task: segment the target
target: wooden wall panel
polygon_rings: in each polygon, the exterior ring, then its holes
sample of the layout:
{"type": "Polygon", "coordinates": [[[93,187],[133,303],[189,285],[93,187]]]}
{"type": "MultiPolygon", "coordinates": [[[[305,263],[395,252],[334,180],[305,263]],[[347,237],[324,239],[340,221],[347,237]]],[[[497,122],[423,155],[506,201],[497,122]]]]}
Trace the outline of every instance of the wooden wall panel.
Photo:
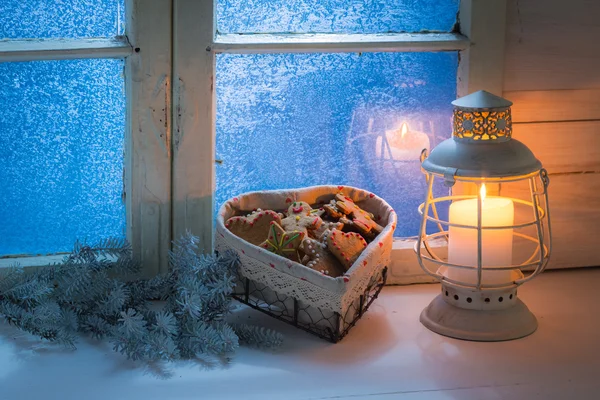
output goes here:
{"type": "Polygon", "coordinates": [[[529,90],[581,89],[600,88],[600,53],[597,46],[600,41],[600,0],[573,0],[568,2],[559,0],[509,0],[507,10],[506,48],[504,63],[504,91],[529,90]]]}
{"type": "Polygon", "coordinates": [[[577,121],[580,120],[600,120],[600,89],[591,89],[587,90],[563,90],[541,91],[504,91],[503,96],[514,103],[512,110],[513,122],[577,121]]]}
{"type": "Polygon", "coordinates": [[[586,121],[584,122],[547,123],[518,124],[514,125],[513,137],[527,145],[541,161],[550,174],[589,171],[600,172],[600,121],[586,121]]]}
{"type": "MultiPolygon", "coordinates": [[[[548,268],[562,268],[600,266],[600,234],[598,230],[600,226],[600,172],[590,174],[574,174],[550,176],[549,197],[551,218],[553,234],[553,248],[548,268]]],[[[503,187],[501,195],[519,197],[528,196],[524,189],[515,190],[503,187]]]]}

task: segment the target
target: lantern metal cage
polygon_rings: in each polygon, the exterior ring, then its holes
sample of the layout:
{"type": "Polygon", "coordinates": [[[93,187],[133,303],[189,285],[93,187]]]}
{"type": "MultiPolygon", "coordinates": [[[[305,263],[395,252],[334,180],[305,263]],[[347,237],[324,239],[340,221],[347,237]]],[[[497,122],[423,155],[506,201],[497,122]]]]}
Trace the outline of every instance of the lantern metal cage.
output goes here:
{"type": "Polygon", "coordinates": [[[445,140],[428,155],[424,149],[421,160],[427,183],[426,201],[418,209],[422,217],[419,236],[414,248],[420,265],[425,272],[442,282],[441,292],[421,314],[421,322],[430,329],[443,335],[467,340],[488,341],[510,340],[529,335],[537,329],[537,319],[517,296],[517,288],[545,270],[551,251],[551,231],[548,192],[549,179],[546,170],[525,145],[511,137],[510,102],[487,92],[481,91],[455,101],[453,138],[445,140]],[[511,203],[514,210],[514,218],[511,223],[486,225],[483,211],[485,202],[500,199],[511,203]],[[457,263],[450,259],[452,232],[467,231],[469,245],[461,250],[471,252],[472,263],[457,263]],[[452,220],[449,209],[453,203],[465,200],[472,201],[475,223],[458,223],[452,220]],[[489,261],[491,251],[502,251],[494,242],[500,235],[508,235],[510,246],[505,250],[512,262],[499,264],[489,261]],[[450,187],[477,187],[477,194],[453,193],[447,196],[434,197],[434,183],[440,180],[450,187]],[[500,195],[485,197],[485,185],[500,189],[500,195]]]}

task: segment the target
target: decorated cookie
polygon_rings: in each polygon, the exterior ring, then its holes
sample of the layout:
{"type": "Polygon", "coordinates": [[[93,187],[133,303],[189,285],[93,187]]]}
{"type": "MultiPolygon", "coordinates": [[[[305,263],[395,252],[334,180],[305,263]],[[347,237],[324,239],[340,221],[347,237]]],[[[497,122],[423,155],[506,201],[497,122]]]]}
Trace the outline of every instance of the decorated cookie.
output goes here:
{"type": "Polygon", "coordinates": [[[323,235],[326,231],[330,231],[334,229],[340,230],[340,231],[344,228],[344,224],[341,222],[332,222],[324,221],[319,228],[309,231],[308,234],[311,237],[318,240],[323,241],[322,237],[323,235]]]}
{"type": "Polygon", "coordinates": [[[372,233],[375,235],[379,234],[384,228],[375,222],[373,214],[366,212],[359,207],[348,197],[341,194],[336,194],[336,207],[343,213],[348,216],[348,219],[352,221],[357,231],[366,235],[372,233]]]}
{"type": "Polygon", "coordinates": [[[271,221],[269,228],[269,232],[267,238],[260,246],[274,253],[295,261],[299,261],[298,249],[305,236],[304,232],[295,231],[289,232],[285,231],[276,221],[271,221]]]}
{"type": "Polygon", "coordinates": [[[344,232],[356,232],[358,233],[369,242],[373,240],[377,236],[377,232],[373,229],[369,230],[364,227],[366,226],[357,221],[351,220],[346,217],[339,218],[339,223],[342,225],[341,228],[335,228],[344,232]]]}
{"type": "Polygon", "coordinates": [[[281,219],[280,214],[270,210],[262,211],[263,210],[258,210],[247,216],[238,216],[229,218],[226,222],[225,225],[233,234],[255,245],[259,245],[264,242],[269,232],[271,222],[281,223],[281,219]]]}
{"type": "Polygon", "coordinates": [[[358,258],[367,245],[367,243],[360,234],[353,232],[346,233],[336,230],[332,230],[326,237],[327,246],[330,251],[342,264],[347,271],[358,258]]]}
{"type": "Polygon", "coordinates": [[[332,277],[337,277],[343,275],[345,271],[345,269],[340,263],[334,255],[327,250],[327,244],[309,238],[305,238],[300,247],[300,249],[306,254],[302,259],[302,263],[312,269],[332,277]]]}
{"type": "Polygon", "coordinates": [[[323,222],[320,216],[324,211],[318,210],[313,210],[309,204],[304,202],[293,202],[288,209],[287,217],[283,218],[281,221],[282,228],[287,232],[299,231],[304,233],[306,235],[309,230],[314,230],[319,228],[323,222]]]}
{"type": "Polygon", "coordinates": [[[329,216],[335,219],[339,219],[345,215],[342,211],[342,210],[337,207],[337,203],[336,200],[331,200],[330,203],[323,205],[323,208],[327,214],[329,216]]]}

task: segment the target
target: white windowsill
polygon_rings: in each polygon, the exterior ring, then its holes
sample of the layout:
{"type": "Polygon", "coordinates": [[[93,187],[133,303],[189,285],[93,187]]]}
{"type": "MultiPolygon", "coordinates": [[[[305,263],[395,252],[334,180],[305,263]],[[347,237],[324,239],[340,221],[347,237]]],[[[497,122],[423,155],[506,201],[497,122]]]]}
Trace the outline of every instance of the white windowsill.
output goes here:
{"type": "Polygon", "coordinates": [[[241,347],[225,366],[213,359],[214,366],[199,361],[179,362],[152,365],[130,362],[113,351],[110,344],[82,338],[75,352],[40,341],[0,322],[0,378],[2,385],[2,399],[83,399],[174,400],[191,398],[245,400],[367,399],[371,400],[404,399],[424,400],[459,399],[592,399],[597,397],[600,365],[600,348],[597,344],[600,328],[600,303],[595,295],[600,269],[582,269],[544,273],[520,289],[519,295],[538,319],[539,328],[533,335],[519,340],[496,343],[480,343],[451,339],[432,333],[419,323],[419,313],[439,292],[439,285],[419,285],[399,287],[386,287],[364,316],[340,343],[332,344],[241,305],[234,316],[237,320],[276,329],[284,334],[284,347],[272,352],[241,347]]]}
{"type": "MultiPolygon", "coordinates": [[[[398,284],[433,283],[437,281],[424,272],[419,265],[414,250],[415,240],[395,240],[393,243],[392,260],[392,264],[389,268],[387,283],[391,285],[398,284]]],[[[31,256],[24,256],[0,258],[0,268],[5,268],[13,266],[17,264],[23,267],[41,267],[61,262],[67,253],[62,254],[31,256]]],[[[440,242],[440,246],[444,246],[444,243],[440,242]]]]}
{"type": "MultiPolygon", "coordinates": [[[[401,240],[397,239],[393,241],[392,256],[392,263],[389,269],[387,280],[388,285],[402,284],[431,283],[437,282],[437,280],[424,272],[419,265],[416,254],[414,250],[416,239],[407,239],[401,240]]],[[[443,240],[431,243],[435,246],[445,247],[446,243],[443,240]]]]}
{"type": "Polygon", "coordinates": [[[38,256],[34,256],[10,257],[0,258],[0,269],[14,266],[17,264],[22,267],[40,267],[47,266],[53,264],[62,262],[66,254],[42,255],[38,256]]]}

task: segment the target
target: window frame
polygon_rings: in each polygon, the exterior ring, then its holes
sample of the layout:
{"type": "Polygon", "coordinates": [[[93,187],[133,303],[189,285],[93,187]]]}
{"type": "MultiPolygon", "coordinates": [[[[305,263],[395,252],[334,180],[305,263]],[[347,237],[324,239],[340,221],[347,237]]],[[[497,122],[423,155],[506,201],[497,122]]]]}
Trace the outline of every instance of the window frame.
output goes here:
{"type": "MultiPolygon", "coordinates": [[[[127,114],[125,142],[124,189],[126,208],[127,235],[147,277],[168,270],[168,254],[172,240],[188,230],[200,237],[201,250],[211,252],[213,248],[213,202],[215,187],[215,133],[216,105],[214,82],[216,53],[330,52],[384,51],[389,52],[440,51],[459,51],[459,64],[457,72],[457,93],[459,97],[481,89],[502,95],[507,0],[461,0],[459,8],[459,33],[371,34],[271,34],[217,35],[215,3],[208,0],[126,0],[126,36],[109,39],[52,39],[0,41],[0,62],[82,58],[125,58],[125,74],[127,114]]],[[[419,268],[413,249],[415,240],[396,240],[394,244],[388,284],[428,282],[432,279],[419,268]]],[[[18,262],[24,266],[40,266],[61,260],[62,255],[0,258],[0,268],[18,262]]]]}
{"type": "MultiPolygon", "coordinates": [[[[123,191],[126,209],[126,235],[134,250],[134,256],[142,262],[145,275],[149,276],[166,271],[168,263],[168,251],[171,240],[171,167],[170,161],[171,155],[171,56],[172,0],[125,0],[126,24],[125,36],[109,38],[55,39],[9,39],[0,41],[0,62],[9,62],[95,58],[123,58],[125,62],[126,124],[124,139],[124,174],[123,191]]],[[[18,264],[24,267],[40,267],[61,261],[65,254],[46,255],[9,255],[0,257],[0,268],[18,264]]]]}
{"type": "MultiPolygon", "coordinates": [[[[214,88],[215,58],[216,53],[259,53],[393,51],[400,52],[456,50],[460,52],[457,74],[457,93],[459,97],[483,89],[502,95],[506,14],[507,0],[461,0],[459,8],[459,33],[371,34],[244,34],[229,35],[217,33],[215,6],[213,1],[175,0],[174,17],[174,110],[194,109],[196,113],[176,112],[174,125],[173,182],[175,203],[173,222],[173,232],[175,237],[188,230],[200,236],[204,251],[213,251],[213,199],[215,188],[215,92],[214,88]]],[[[430,282],[431,278],[420,269],[413,249],[415,240],[395,240],[388,283],[394,284],[430,282]]]]}

